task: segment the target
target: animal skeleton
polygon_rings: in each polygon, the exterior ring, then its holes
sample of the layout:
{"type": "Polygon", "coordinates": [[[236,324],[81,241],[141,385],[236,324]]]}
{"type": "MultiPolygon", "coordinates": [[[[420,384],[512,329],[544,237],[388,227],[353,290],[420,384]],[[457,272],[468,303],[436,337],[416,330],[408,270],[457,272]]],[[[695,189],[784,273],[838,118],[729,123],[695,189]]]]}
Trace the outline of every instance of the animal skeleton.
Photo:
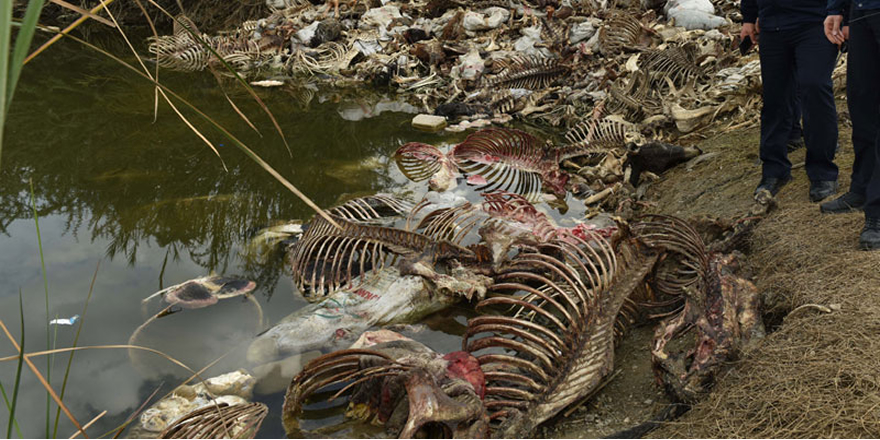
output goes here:
{"type": "Polygon", "coordinates": [[[486,86],[492,88],[524,88],[534,90],[539,90],[548,87],[570,71],[569,67],[560,63],[556,58],[544,58],[537,56],[527,56],[525,57],[518,57],[500,62],[503,68],[495,77],[487,79],[486,86]]]}
{"type": "Polygon", "coordinates": [[[559,169],[556,152],[538,139],[520,130],[488,128],[469,135],[464,142],[455,146],[445,155],[433,146],[420,143],[408,143],[399,148],[395,155],[399,167],[406,176],[415,181],[420,181],[430,178],[432,188],[445,190],[452,186],[456,172],[467,174],[469,183],[480,185],[479,191],[505,190],[533,198],[540,194],[542,186],[547,185],[555,194],[564,194],[567,175],[559,169]]]}
{"type": "MultiPolygon", "coordinates": [[[[353,280],[359,275],[377,272],[389,265],[402,264],[404,274],[419,274],[437,283],[439,288],[448,288],[455,292],[459,291],[469,297],[473,294],[473,289],[481,290],[476,285],[469,287],[449,276],[433,272],[434,264],[449,263],[456,267],[452,261],[471,261],[477,257],[472,251],[443,240],[438,241],[420,233],[371,224],[377,214],[374,209],[365,209],[363,200],[355,200],[327,213],[342,227],[338,228],[322,217],[316,218],[299,241],[292,245],[289,253],[295,284],[304,295],[322,297],[342,287],[353,287],[353,280]]],[[[393,209],[406,205],[396,201],[382,202],[393,209]]]]}
{"type": "Polygon", "coordinates": [[[648,32],[644,26],[640,21],[628,14],[615,14],[605,21],[599,31],[599,46],[602,53],[609,56],[616,55],[625,51],[631,51],[636,47],[642,45],[648,32]]]}
{"type": "Polygon", "coordinates": [[[268,413],[268,407],[262,403],[254,403],[231,405],[223,403],[209,405],[188,414],[163,431],[158,437],[165,439],[184,439],[188,438],[203,439],[226,438],[254,438],[268,413]]]}
{"type": "MultiPolygon", "coordinates": [[[[689,243],[673,224],[653,226],[647,243],[638,235],[631,236],[624,228],[610,240],[588,231],[590,241],[554,239],[536,246],[525,246],[494,273],[493,296],[480,302],[476,308],[487,313],[469,321],[462,348],[477,361],[485,383],[485,399],[482,404],[492,423],[486,427],[494,436],[508,438],[531,435],[539,424],[590,393],[610,370],[613,360],[614,326],[628,298],[638,291],[655,266],[661,254],[676,249],[686,249],[689,243]]],[[[291,383],[285,401],[285,426],[297,427],[296,418],[309,395],[335,383],[351,382],[333,397],[353,391],[354,411],[362,403],[369,407],[363,411],[381,414],[383,403],[364,399],[364,389],[373,395],[390,393],[385,387],[392,383],[408,382],[418,370],[440,383],[448,380],[449,362],[430,367],[417,356],[389,356],[387,352],[357,348],[328,355],[311,362],[291,383]]],[[[405,424],[400,421],[392,426],[402,436],[410,436],[424,424],[426,407],[434,408],[430,420],[442,420],[451,428],[446,435],[458,432],[461,426],[474,426],[473,422],[486,419],[473,402],[482,389],[478,380],[471,380],[452,393],[442,396],[447,389],[431,388],[431,393],[414,395],[412,387],[407,386],[409,408],[405,424]],[[449,403],[460,396],[468,396],[463,406],[449,403]],[[435,405],[417,405],[420,398],[439,403],[435,405]]],[[[462,377],[474,378],[473,369],[462,377]]],[[[483,435],[487,433],[470,431],[469,435],[483,435]]],[[[460,351],[447,356],[461,357],[460,351]]],[[[420,382],[429,382],[422,374],[420,382]]]]}

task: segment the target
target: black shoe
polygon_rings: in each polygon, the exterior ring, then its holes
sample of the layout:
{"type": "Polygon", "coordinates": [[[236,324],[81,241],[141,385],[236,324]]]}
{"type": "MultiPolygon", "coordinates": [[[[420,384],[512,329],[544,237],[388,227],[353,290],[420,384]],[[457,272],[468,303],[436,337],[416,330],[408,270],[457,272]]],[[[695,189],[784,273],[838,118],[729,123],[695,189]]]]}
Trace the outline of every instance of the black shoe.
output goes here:
{"type": "Polygon", "coordinates": [[[873,218],[866,218],[865,226],[860,235],[859,247],[863,250],[880,250],[880,217],[873,218]]]}
{"type": "Polygon", "coordinates": [[[803,138],[799,138],[797,139],[789,140],[787,144],[787,149],[788,153],[791,153],[801,148],[805,148],[805,142],[803,138]]]}
{"type": "Polygon", "coordinates": [[[837,193],[838,187],[838,181],[811,181],[809,196],[811,202],[818,202],[837,193]]]}
{"type": "Polygon", "coordinates": [[[791,176],[786,176],[788,177],[782,178],[763,177],[755,191],[757,195],[760,191],[765,190],[769,191],[771,195],[775,197],[782,187],[791,181],[791,176]]]}
{"type": "Polygon", "coordinates": [[[863,195],[859,195],[850,191],[846,193],[834,200],[821,204],[820,207],[821,212],[826,213],[847,213],[862,210],[865,203],[865,198],[863,195]]]}

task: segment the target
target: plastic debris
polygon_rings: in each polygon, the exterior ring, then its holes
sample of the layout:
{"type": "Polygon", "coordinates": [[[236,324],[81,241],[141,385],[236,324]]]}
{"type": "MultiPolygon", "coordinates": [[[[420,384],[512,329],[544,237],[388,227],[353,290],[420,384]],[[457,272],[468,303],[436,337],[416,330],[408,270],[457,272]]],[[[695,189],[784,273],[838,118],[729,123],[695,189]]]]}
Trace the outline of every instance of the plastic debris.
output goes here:
{"type": "Polygon", "coordinates": [[[49,322],[50,325],[62,325],[69,326],[73,325],[80,319],[80,315],[77,314],[69,318],[57,318],[50,321],[49,322]]]}
{"type": "Polygon", "coordinates": [[[420,276],[401,276],[398,270],[392,267],[384,269],[374,276],[370,276],[365,284],[358,288],[339,291],[314,304],[303,307],[282,320],[273,327],[256,338],[248,348],[247,359],[254,364],[262,364],[296,354],[318,349],[337,348],[347,346],[361,333],[373,326],[413,322],[424,316],[443,309],[458,300],[458,298],[437,293],[432,294],[420,276]]]}

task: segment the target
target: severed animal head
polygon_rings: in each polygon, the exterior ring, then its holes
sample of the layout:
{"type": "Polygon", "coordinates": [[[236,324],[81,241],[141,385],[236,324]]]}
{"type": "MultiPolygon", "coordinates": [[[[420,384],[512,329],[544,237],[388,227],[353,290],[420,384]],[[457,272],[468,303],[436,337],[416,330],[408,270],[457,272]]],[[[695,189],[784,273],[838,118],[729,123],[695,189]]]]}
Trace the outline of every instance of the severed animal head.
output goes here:
{"type": "Polygon", "coordinates": [[[641,145],[631,143],[627,147],[629,153],[625,164],[632,167],[630,182],[633,186],[638,186],[642,173],[646,171],[651,172],[656,174],[660,174],[677,165],[685,162],[702,154],[702,150],[697,147],[687,147],[655,141],[651,141],[641,145]]]}
{"type": "Polygon", "coordinates": [[[164,289],[149,296],[141,302],[145,303],[156,296],[162,296],[167,304],[187,309],[194,309],[206,307],[216,304],[219,300],[248,294],[256,288],[256,283],[248,280],[226,276],[213,275],[187,281],[164,289]]]}
{"type": "Polygon", "coordinates": [[[433,437],[478,438],[487,435],[489,421],[482,401],[485,391],[484,376],[476,359],[464,352],[454,352],[444,356],[415,341],[388,331],[383,331],[378,335],[368,332],[350,349],[329,354],[313,360],[292,381],[287,391],[283,408],[283,420],[286,432],[291,436],[299,435],[298,417],[311,396],[334,387],[343,386],[331,396],[331,401],[344,394],[350,395],[346,413],[348,417],[385,426],[387,431],[402,438],[433,437]]]}

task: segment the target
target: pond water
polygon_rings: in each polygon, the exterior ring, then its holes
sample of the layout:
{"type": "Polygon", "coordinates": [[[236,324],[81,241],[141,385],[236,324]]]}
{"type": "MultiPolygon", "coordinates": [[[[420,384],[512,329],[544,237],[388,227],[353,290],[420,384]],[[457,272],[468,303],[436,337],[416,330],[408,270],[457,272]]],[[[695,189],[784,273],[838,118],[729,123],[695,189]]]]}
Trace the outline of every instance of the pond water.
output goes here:
{"type": "MultiPolygon", "coordinates": [[[[25,68],[8,122],[0,179],[0,318],[19,338],[19,291],[23,299],[27,352],[47,349],[47,320],[85,314],[78,346],[124,344],[153,310],[142,310],[141,300],[159,289],[213,272],[256,280],[256,297],[270,325],[306,304],[297,295],[280,258],[258,265],[246,259],[243,252],[256,230],[289,219],[307,220],[312,214],[308,207],[204,123],[196,123],[218,146],[220,159],[188,129],[165,103],[159,105],[158,118],[153,122],[153,87],[115,63],[70,42],[61,42],[25,68]],[[36,203],[48,284],[48,317],[36,228],[31,207],[31,182],[36,203]],[[92,297],[84,314],[89,287],[97,268],[92,297]]],[[[226,90],[262,133],[253,132],[228,104],[216,79],[209,73],[187,75],[164,72],[161,80],[228,128],[320,206],[330,207],[351,197],[402,188],[408,182],[389,157],[403,142],[418,141],[436,144],[460,141],[465,135],[424,134],[410,128],[413,108],[390,97],[359,91],[336,91],[305,87],[288,87],[257,91],[276,117],[290,144],[291,154],[260,108],[237,88],[224,82],[226,90]]],[[[177,385],[187,372],[156,356],[111,349],[77,352],[63,399],[82,424],[106,409],[108,413],[89,431],[94,437],[120,424],[156,390],[162,395],[177,385]]],[[[225,354],[203,377],[247,367],[243,350],[259,330],[251,302],[234,300],[220,306],[172,315],[133,341],[159,349],[198,370],[225,354]]],[[[45,436],[46,396],[33,374],[25,369],[17,419],[26,438],[45,436]]],[[[430,319],[419,339],[440,351],[457,349],[468,308],[454,307],[430,319]]],[[[279,417],[283,391],[270,391],[255,398],[271,406],[260,437],[284,436],[279,417]]],[[[77,326],[51,327],[55,347],[71,346],[77,326]]],[[[51,384],[60,392],[68,354],[52,357],[51,384]]],[[[9,394],[14,380],[15,362],[0,363],[0,380],[9,394]]],[[[58,436],[72,434],[73,428],[63,416],[58,436]]],[[[0,357],[14,354],[12,346],[3,339],[0,357]]],[[[35,363],[46,374],[47,358],[35,358],[35,363]]],[[[6,426],[8,413],[0,410],[0,426],[6,426]]],[[[370,431],[351,431],[346,435],[375,435],[370,431]]]]}

